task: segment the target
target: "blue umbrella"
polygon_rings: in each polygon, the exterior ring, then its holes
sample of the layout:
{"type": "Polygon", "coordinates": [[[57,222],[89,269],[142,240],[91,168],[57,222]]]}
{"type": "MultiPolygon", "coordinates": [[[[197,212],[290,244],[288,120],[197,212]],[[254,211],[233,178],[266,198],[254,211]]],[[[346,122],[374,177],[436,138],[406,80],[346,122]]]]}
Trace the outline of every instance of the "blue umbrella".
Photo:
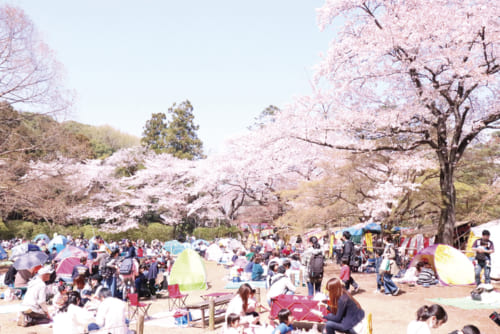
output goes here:
{"type": "Polygon", "coordinates": [[[43,265],[46,261],[48,259],[48,255],[44,252],[39,251],[35,251],[33,252],[29,252],[22,255],[18,257],[18,258],[14,263],[13,265],[18,271],[23,269],[28,270],[40,265],[43,265]]]}
{"type": "Polygon", "coordinates": [[[26,243],[23,243],[12,248],[11,252],[10,259],[11,260],[15,261],[18,257],[26,253],[36,251],[40,251],[40,249],[38,246],[26,243]]]}

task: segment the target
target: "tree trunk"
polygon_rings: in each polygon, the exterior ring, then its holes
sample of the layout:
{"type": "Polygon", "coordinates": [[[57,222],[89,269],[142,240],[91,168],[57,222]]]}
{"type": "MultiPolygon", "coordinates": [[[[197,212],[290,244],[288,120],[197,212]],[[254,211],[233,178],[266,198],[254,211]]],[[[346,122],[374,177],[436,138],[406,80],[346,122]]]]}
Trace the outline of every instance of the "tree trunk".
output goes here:
{"type": "Polygon", "coordinates": [[[456,200],[456,195],[453,180],[454,169],[449,162],[440,167],[440,171],[441,206],[441,211],[440,220],[438,226],[438,233],[436,242],[453,245],[454,241],[454,231],[456,216],[455,218],[456,200]]]}

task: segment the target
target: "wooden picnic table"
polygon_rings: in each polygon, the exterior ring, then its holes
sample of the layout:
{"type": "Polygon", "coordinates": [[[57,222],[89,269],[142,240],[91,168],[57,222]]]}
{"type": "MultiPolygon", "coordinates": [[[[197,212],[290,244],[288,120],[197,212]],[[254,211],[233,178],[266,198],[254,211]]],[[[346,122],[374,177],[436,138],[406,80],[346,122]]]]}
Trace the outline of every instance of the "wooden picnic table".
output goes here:
{"type": "MultiPolygon", "coordinates": [[[[202,328],[206,328],[205,319],[205,310],[209,310],[210,304],[213,303],[214,309],[214,315],[224,313],[226,309],[226,305],[230,302],[233,297],[233,293],[229,294],[225,294],[214,298],[209,298],[209,300],[205,300],[201,302],[188,305],[185,306],[188,312],[191,310],[197,309],[201,311],[201,318],[202,328]]],[[[189,316],[188,317],[188,327],[190,323],[189,316]]],[[[215,294],[208,294],[213,296],[215,294]]]]}
{"type": "Polygon", "coordinates": [[[209,294],[201,295],[201,298],[204,300],[209,300],[213,298],[216,298],[221,297],[227,295],[231,295],[234,293],[228,292],[214,292],[209,294]]]}

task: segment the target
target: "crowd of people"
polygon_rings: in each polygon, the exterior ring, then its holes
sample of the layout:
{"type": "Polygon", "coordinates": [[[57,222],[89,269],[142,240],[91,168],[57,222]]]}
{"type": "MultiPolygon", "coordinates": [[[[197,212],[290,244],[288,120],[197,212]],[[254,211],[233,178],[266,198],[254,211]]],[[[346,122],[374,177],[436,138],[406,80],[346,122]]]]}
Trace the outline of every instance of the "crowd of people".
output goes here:
{"type": "MultiPolygon", "coordinates": [[[[398,297],[400,290],[396,283],[406,283],[427,286],[435,285],[439,282],[430,263],[424,259],[411,268],[405,268],[398,259],[397,249],[391,235],[387,235],[374,241],[372,253],[365,256],[365,261],[359,261],[359,251],[352,241],[350,233],[345,231],[335,253],[336,261],[341,265],[339,277],[329,278],[323,286],[324,266],[328,254],[317,238],[313,236],[304,243],[300,240],[295,246],[290,244],[275,248],[273,243],[277,240],[261,240],[258,245],[253,244],[248,254],[243,253],[239,256],[247,256],[250,260],[244,269],[250,281],[266,281],[268,307],[272,307],[274,299],[281,295],[294,294],[300,283],[300,276],[308,288],[308,295],[327,306],[328,313],[324,315],[320,312],[325,322],[324,333],[328,334],[341,333],[363,333],[367,325],[364,309],[353,296],[361,289],[351,274],[353,270],[361,271],[371,265],[376,273],[377,288],[375,292],[398,297]],[[321,296],[321,286],[327,291],[327,296],[321,296]],[[399,279],[393,279],[397,274],[399,279]]],[[[260,319],[255,310],[251,284],[243,283],[231,303],[226,314],[227,333],[241,333],[247,325],[259,323],[260,319]]],[[[432,329],[438,328],[447,321],[447,313],[441,305],[421,306],[416,313],[416,319],[408,325],[407,334],[430,334],[432,329]]],[[[283,309],[276,315],[279,322],[274,333],[288,333],[293,331],[293,318],[288,309],[283,309]]],[[[466,325],[461,329],[453,331],[452,333],[481,333],[476,326],[466,325]]],[[[494,248],[491,242],[487,243],[478,240],[485,253],[490,254],[494,248]]],[[[486,230],[482,235],[487,238],[489,234],[486,230]]]]}
{"type": "MultiPolygon", "coordinates": [[[[248,281],[242,284],[227,307],[225,332],[230,333],[241,333],[246,326],[262,325],[259,312],[270,311],[276,298],[282,295],[294,295],[300,285],[307,286],[308,295],[328,310],[327,315],[321,314],[325,322],[324,333],[361,333],[367,325],[364,310],[354,296],[361,290],[351,273],[361,271],[371,268],[376,274],[376,292],[398,297],[400,290],[397,284],[405,283],[429,286],[439,283],[431,266],[425,259],[402,274],[396,247],[390,234],[373,241],[373,252],[369,253],[354,244],[349,232],[345,230],[331,257],[328,237],[320,238],[313,236],[304,241],[299,235],[293,242],[287,243],[278,237],[267,237],[253,243],[246,249],[242,247],[229,248],[220,243],[222,254],[218,262],[230,265],[234,263],[244,264],[241,268],[235,265],[231,272],[234,279],[248,281]],[[257,303],[255,296],[256,291],[251,287],[252,282],[264,282],[267,292],[264,304],[257,303]],[[340,265],[340,276],[326,279],[324,270],[327,260],[340,265]]],[[[81,238],[73,239],[68,235],[68,244],[88,251],[72,269],[71,279],[58,278],[55,271],[58,265],[57,249],[48,249],[45,242],[37,243],[48,256],[48,263],[29,270],[16,270],[13,265],[5,276],[5,283],[23,295],[22,302],[24,309],[19,315],[18,326],[26,326],[52,321],[54,333],[72,332],[77,333],[103,330],[107,333],[127,333],[127,298],[129,293],[136,293],[141,296],[154,298],[158,289],[165,289],[168,284],[168,275],[175,259],[159,242],[145,243],[141,240],[106,243],[98,236],[91,241],[81,238]]],[[[408,334],[428,334],[432,328],[437,328],[447,321],[446,311],[439,305],[419,307],[416,319],[408,325],[408,334]]],[[[487,267],[489,256],[494,250],[493,244],[488,241],[489,232],[485,231],[481,239],[474,244],[479,259],[485,259],[477,265],[487,267]]],[[[293,330],[293,317],[286,308],[277,313],[278,324],[274,328],[275,333],[287,333],[293,330]]],[[[202,256],[206,256],[210,243],[196,242],[193,237],[193,248],[202,256]]],[[[474,326],[469,325],[453,333],[480,333],[474,326]]],[[[24,240],[13,240],[2,243],[8,249],[24,240]]]]}
{"type": "MultiPolygon", "coordinates": [[[[174,262],[174,257],[157,242],[149,245],[140,240],[136,242],[125,240],[108,244],[98,236],[91,241],[81,238],[72,239],[69,235],[66,244],[87,252],[73,268],[70,278],[57,276],[56,271],[60,261],[57,256],[58,252],[55,247],[49,250],[45,241],[38,241],[39,248],[47,254],[47,262],[29,269],[17,270],[13,264],[4,277],[4,282],[12,291],[16,291],[22,299],[23,310],[18,316],[18,325],[24,327],[53,321],[53,333],[66,333],[70,327],[73,333],[101,330],[106,333],[127,333],[128,310],[126,301],[129,293],[137,293],[139,297],[144,296],[154,298],[158,289],[165,289],[167,282],[166,278],[174,262]]],[[[24,240],[10,240],[2,243],[7,250],[25,242],[24,240]]]]}

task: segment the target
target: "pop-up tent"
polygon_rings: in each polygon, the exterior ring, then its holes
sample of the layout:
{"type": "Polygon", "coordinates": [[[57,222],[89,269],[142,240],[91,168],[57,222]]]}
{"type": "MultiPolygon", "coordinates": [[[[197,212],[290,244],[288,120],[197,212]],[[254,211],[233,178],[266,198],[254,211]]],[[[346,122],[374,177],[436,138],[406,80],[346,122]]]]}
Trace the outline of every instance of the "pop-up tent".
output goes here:
{"type": "Polygon", "coordinates": [[[37,234],[33,240],[35,242],[37,242],[41,240],[42,241],[46,244],[48,244],[50,242],[50,238],[45,234],[38,234],[38,236],[37,234]]]}
{"type": "Polygon", "coordinates": [[[190,249],[191,248],[191,244],[187,243],[180,243],[180,242],[176,240],[172,240],[170,241],[166,241],[164,244],[163,249],[167,250],[169,252],[173,255],[175,255],[179,254],[186,249],[190,249]]]}
{"type": "Polygon", "coordinates": [[[87,257],[89,256],[89,252],[87,250],[79,248],[74,246],[69,245],[65,245],[67,246],[59,252],[55,258],[56,260],[60,261],[66,258],[70,257],[74,257],[78,258],[83,257],[87,257]]]}
{"type": "Polygon", "coordinates": [[[59,252],[65,248],[67,241],[66,237],[65,237],[61,235],[57,235],[49,242],[48,246],[48,250],[51,251],[55,247],[57,252],[59,252]]]}
{"type": "Polygon", "coordinates": [[[80,258],[78,257],[67,257],[62,260],[57,267],[56,271],[57,277],[59,277],[67,280],[71,280],[72,271],[75,266],[80,264],[80,258]]]}
{"type": "Polygon", "coordinates": [[[183,292],[190,291],[205,290],[207,287],[206,280],[207,276],[204,262],[197,252],[191,249],[186,249],[179,255],[172,268],[169,279],[169,284],[178,284],[181,291],[183,292]]]}
{"type": "Polygon", "coordinates": [[[472,262],[462,253],[458,250],[448,245],[440,244],[435,244],[426,248],[425,248],[416,255],[412,261],[410,266],[416,266],[419,261],[427,261],[433,268],[437,276],[441,282],[446,285],[465,285],[474,283],[474,268],[472,262]]]}

